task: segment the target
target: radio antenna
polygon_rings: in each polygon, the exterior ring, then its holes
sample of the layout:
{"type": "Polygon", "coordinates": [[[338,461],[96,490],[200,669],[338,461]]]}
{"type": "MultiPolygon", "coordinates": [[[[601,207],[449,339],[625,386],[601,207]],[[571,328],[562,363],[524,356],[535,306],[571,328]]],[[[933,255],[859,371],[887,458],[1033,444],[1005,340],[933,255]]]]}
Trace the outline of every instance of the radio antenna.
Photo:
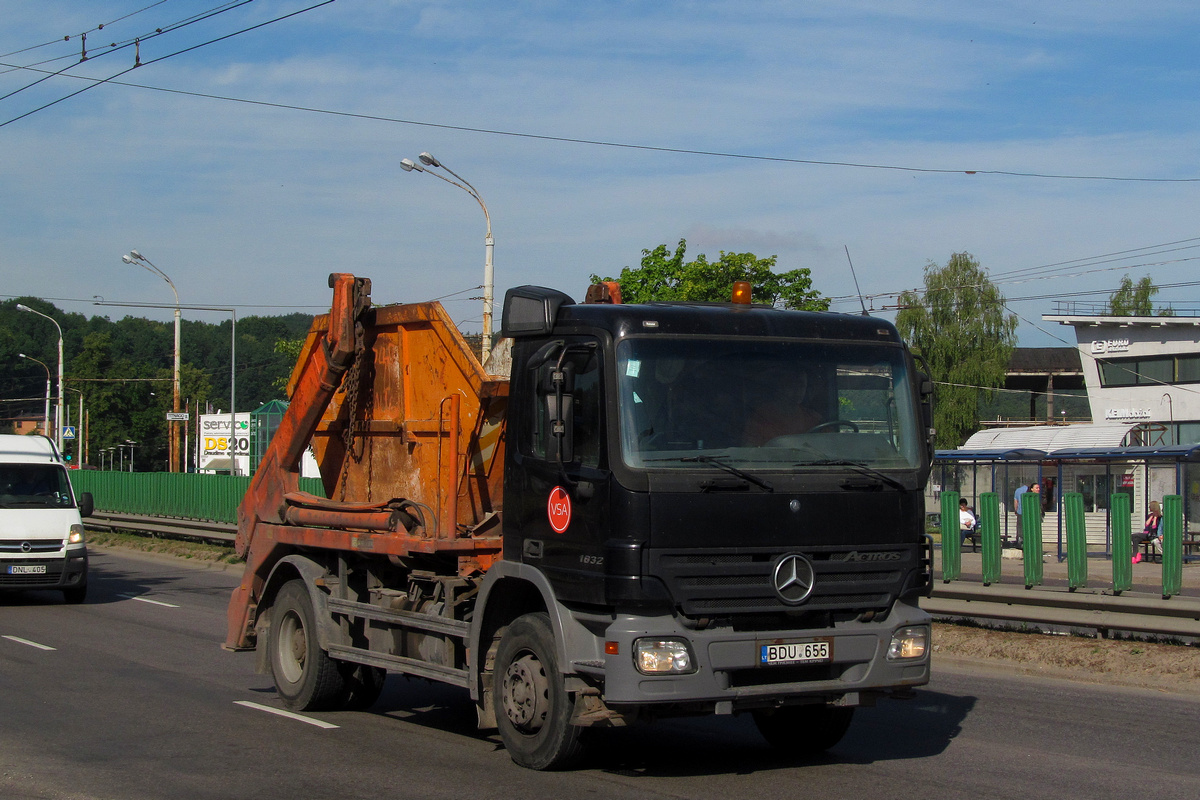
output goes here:
{"type": "Polygon", "coordinates": [[[857,279],[851,258],[848,250],[848,246],[844,245],[845,250],[850,267],[851,272],[854,280],[860,301],[860,305],[862,308],[862,316],[869,316],[857,279]]]}

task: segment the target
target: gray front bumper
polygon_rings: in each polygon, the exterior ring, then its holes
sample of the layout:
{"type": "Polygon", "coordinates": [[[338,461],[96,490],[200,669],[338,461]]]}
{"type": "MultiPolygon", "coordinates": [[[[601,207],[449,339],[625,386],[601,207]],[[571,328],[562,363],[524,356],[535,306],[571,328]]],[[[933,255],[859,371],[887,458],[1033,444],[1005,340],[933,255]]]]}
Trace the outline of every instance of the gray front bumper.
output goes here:
{"type": "Polygon", "coordinates": [[[722,712],[806,700],[834,700],[860,692],[877,692],[922,685],[929,681],[929,646],[921,659],[887,661],[886,654],[894,631],[908,626],[929,626],[930,616],[921,609],[897,602],[887,617],[870,622],[849,621],[837,624],[834,628],[740,632],[724,626],[697,631],[682,627],[673,616],[650,617],[618,616],[607,629],[604,641],[617,643],[617,655],[606,655],[603,668],[604,700],[607,704],[711,704],[722,712]],[[690,644],[697,670],[691,674],[654,676],[642,675],[633,664],[634,641],[643,637],[682,639],[690,644]],[[832,660],[819,664],[764,666],[760,660],[760,644],[777,640],[786,641],[825,639],[832,643],[832,660]]]}

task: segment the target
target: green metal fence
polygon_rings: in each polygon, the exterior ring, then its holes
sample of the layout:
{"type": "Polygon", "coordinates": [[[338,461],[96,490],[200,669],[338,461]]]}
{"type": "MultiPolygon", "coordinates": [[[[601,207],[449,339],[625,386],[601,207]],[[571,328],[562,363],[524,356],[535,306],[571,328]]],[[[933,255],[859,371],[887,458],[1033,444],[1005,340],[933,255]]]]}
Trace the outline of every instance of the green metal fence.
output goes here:
{"type": "MultiPolygon", "coordinates": [[[[236,523],[236,511],[251,481],[251,477],[184,473],[136,473],[94,470],[70,470],[70,478],[76,493],[86,491],[93,495],[96,511],[236,523]]],[[[319,478],[301,478],[299,489],[321,496],[326,494],[319,478]]]]}

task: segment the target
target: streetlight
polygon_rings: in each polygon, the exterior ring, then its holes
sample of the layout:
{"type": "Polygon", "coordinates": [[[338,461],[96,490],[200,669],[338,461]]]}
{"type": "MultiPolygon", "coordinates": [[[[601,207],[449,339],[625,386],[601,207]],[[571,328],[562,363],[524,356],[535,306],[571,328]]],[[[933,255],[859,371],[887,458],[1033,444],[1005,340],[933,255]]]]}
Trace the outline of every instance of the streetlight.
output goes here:
{"type": "MultiPolygon", "coordinates": [[[[230,442],[231,474],[236,474],[236,469],[233,457],[233,446],[236,440],[235,433],[236,381],[236,309],[231,307],[220,307],[190,304],[184,307],[193,310],[219,311],[231,313],[231,361],[230,384],[230,442]]],[[[109,306],[151,308],[168,308],[160,305],[141,303],[126,303],[103,301],[94,301],[92,305],[109,306]]]]}
{"type": "Polygon", "coordinates": [[[22,353],[18,353],[20,358],[31,360],[43,366],[46,372],[46,384],[43,431],[48,437],[49,434],[49,415],[51,391],[51,378],[48,366],[43,362],[37,359],[22,353]]]}
{"type": "Polygon", "coordinates": [[[126,440],[125,444],[129,446],[130,452],[130,459],[129,472],[132,473],[134,464],[134,446],[138,443],[133,440],[126,440]]]}
{"type": "Polygon", "coordinates": [[[21,311],[32,313],[50,320],[55,326],[58,332],[58,390],[56,424],[56,442],[60,455],[63,447],[62,440],[63,396],[63,340],[62,329],[58,322],[48,315],[33,309],[23,304],[18,303],[16,308],[21,311]]]}
{"type": "Polygon", "coordinates": [[[494,242],[488,210],[482,198],[475,188],[467,181],[440,162],[428,152],[422,152],[418,157],[424,166],[419,165],[408,159],[402,159],[400,163],[402,169],[407,172],[415,171],[424,172],[467,191],[480,205],[485,215],[486,226],[485,243],[485,261],[483,291],[483,329],[481,345],[481,362],[486,366],[491,349],[493,306],[493,286],[494,282],[493,263],[494,242]],[[460,183],[428,169],[426,167],[440,168],[457,178],[460,183]]]}
{"type": "MultiPolygon", "coordinates": [[[[123,256],[122,260],[129,264],[137,264],[164,279],[170,286],[175,296],[174,319],[174,357],[173,380],[173,412],[179,413],[180,389],[180,350],[181,310],[178,292],[170,277],[137,250],[132,250],[129,254],[123,256]]],[[[179,420],[171,420],[170,425],[169,452],[170,472],[178,472],[179,452],[179,420]]]]}

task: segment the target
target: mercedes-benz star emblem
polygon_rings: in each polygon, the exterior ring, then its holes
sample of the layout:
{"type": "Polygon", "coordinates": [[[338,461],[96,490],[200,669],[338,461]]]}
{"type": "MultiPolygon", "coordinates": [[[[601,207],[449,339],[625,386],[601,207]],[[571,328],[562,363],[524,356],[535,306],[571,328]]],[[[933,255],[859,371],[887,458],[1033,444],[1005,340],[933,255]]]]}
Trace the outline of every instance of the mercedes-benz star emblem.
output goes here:
{"type": "Polygon", "coordinates": [[[783,602],[793,605],[803,603],[812,593],[815,581],[814,569],[810,561],[802,555],[791,554],[783,557],[778,561],[773,571],[772,582],[776,592],[783,602]]]}

